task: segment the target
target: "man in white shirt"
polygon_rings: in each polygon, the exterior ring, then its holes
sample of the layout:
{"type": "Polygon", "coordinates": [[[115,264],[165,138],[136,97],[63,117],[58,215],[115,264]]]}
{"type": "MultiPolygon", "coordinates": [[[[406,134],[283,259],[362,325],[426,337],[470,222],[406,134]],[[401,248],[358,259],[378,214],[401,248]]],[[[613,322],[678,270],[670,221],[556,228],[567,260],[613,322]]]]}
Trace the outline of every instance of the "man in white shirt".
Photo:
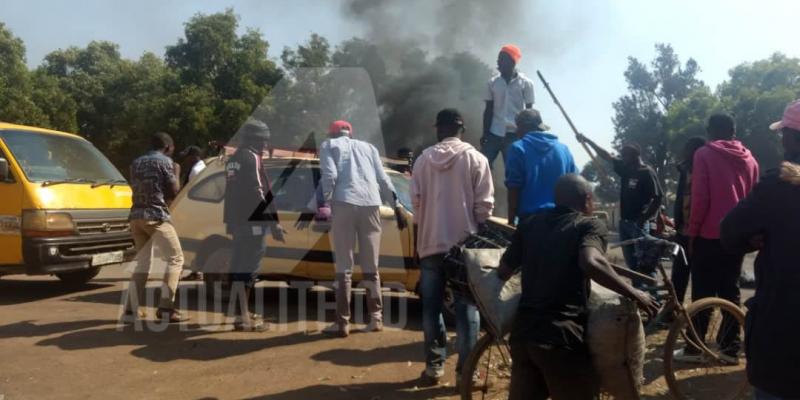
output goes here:
{"type": "Polygon", "coordinates": [[[187,147],[180,153],[180,157],[182,158],[184,170],[187,171],[185,175],[181,177],[181,188],[190,182],[196,176],[206,168],[206,165],[202,159],[202,150],[197,146],[192,145],[187,147]]]}
{"type": "Polygon", "coordinates": [[[486,105],[483,118],[483,136],[481,140],[481,151],[487,158],[492,169],[498,154],[502,153],[505,161],[506,148],[513,142],[518,139],[515,133],[516,129],[515,118],[522,110],[533,108],[534,98],[533,81],[515,69],[521,57],[521,51],[516,45],[504,45],[498,55],[497,66],[499,74],[490,79],[485,97],[486,105]]]}

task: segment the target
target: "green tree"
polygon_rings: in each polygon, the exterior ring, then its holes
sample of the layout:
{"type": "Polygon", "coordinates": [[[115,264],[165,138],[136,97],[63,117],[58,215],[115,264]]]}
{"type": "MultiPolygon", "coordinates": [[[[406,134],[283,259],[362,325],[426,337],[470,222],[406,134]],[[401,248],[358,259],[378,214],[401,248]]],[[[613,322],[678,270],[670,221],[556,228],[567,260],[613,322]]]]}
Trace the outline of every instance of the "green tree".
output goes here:
{"type": "Polygon", "coordinates": [[[667,44],[656,44],[656,56],[649,67],[633,57],[629,58],[629,65],[624,75],[630,92],[613,104],[615,111],[614,123],[616,134],[614,144],[618,148],[628,141],[638,143],[642,148],[644,158],[654,167],[663,185],[674,175],[668,164],[671,158],[674,138],[673,133],[678,127],[673,127],[668,124],[668,113],[674,103],[684,101],[696,91],[707,89],[702,81],[698,80],[696,76],[700,69],[695,60],[689,59],[683,66],[671,46],[667,44]]]}
{"type": "Polygon", "coordinates": [[[26,66],[25,49],[22,40],[14,36],[12,32],[2,23],[0,23],[0,120],[24,124],[39,125],[46,121],[45,115],[32,99],[32,86],[30,74],[26,66]]]}
{"type": "Polygon", "coordinates": [[[800,97],[800,59],[793,58],[777,53],[768,58],[750,63],[742,63],[729,71],[730,79],[719,86],[718,91],[721,101],[734,114],[737,124],[737,133],[745,145],[749,147],[759,162],[763,170],[777,166],[783,156],[779,137],[768,129],[769,124],[780,118],[785,107],[789,102],[800,97]]]}

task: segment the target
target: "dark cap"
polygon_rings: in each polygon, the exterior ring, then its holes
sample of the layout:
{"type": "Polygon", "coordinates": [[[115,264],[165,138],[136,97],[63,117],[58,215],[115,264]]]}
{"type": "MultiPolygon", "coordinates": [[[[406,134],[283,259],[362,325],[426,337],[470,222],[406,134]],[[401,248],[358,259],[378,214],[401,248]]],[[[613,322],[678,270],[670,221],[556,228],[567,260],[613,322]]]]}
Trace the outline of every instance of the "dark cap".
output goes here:
{"type": "Polygon", "coordinates": [[[455,109],[451,108],[447,108],[442,110],[437,114],[435,126],[456,126],[463,127],[464,125],[463,119],[459,111],[455,109]]]}
{"type": "Polygon", "coordinates": [[[183,149],[179,154],[180,158],[181,157],[193,156],[202,157],[202,151],[199,147],[194,145],[190,145],[183,149]]]}
{"type": "Polygon", "coordinates": [[[267,140],[270,138],[270,134],[268,126],[264,122],[257,120],[253,119],[249,119],[242,127],[240,131],[242,136],[242,140],[246,141],[251,140],[267,140]]]}

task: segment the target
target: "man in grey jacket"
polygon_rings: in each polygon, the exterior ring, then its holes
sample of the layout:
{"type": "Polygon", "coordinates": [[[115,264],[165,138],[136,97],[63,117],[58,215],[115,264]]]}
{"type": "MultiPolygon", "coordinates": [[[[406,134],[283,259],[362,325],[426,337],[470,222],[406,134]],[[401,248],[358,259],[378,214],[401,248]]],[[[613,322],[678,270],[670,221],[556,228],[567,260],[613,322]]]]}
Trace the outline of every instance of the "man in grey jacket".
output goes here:
{"type": "Polygon", "coordinates": [[[402,231],[407,225],[396,199],[395,189],[384,169],[378,150],[367,142],[352,139],[352,125],[346,121],[334,121],[329,128],[329,139],[322,143],[320,150],[321,179],[324,201],[331,204],[332,216],[332,226],[331,231],[336,271],[336,300],[337,304],[336,321],[322,332],[341,337],[349,336],[351,286],[355,247],[357,243],[359,259],[367,292],[367,305],[371,320],[364,331],[370,332],[383,330],[381,287],[378,268],[381,234],[380,206],[386,203],[394,205],[398,226],[402,231]]]}

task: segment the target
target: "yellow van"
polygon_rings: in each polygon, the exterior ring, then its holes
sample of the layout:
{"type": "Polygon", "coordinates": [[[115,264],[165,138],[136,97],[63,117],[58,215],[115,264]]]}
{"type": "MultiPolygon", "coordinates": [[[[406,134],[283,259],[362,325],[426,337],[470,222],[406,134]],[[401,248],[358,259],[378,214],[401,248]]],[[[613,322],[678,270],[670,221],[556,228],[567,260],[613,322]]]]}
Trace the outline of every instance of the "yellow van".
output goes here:
{"type": "Polygon", "coordinates": [[[0,123],[0,276],[10,274],[55,275],[67,284],[83,284],[96,276],[102,266],[118,264],[132,258],[135,252],[128,221],[128,216],[131,203],[131,189],[122,175],[104,155],[88,141],[76,135],[51,130],[5,123],[0,123]]]}

